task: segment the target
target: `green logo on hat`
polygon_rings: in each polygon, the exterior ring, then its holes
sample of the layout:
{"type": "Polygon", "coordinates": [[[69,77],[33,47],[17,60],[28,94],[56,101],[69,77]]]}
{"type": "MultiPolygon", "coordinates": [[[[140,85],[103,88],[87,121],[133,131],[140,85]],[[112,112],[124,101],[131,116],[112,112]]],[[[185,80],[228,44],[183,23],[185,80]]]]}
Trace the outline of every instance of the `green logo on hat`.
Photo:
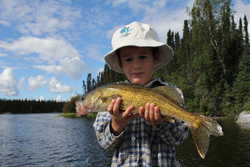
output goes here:
{"type": "Polygon", "coordinates": [[[120,32],[121,34],[125,36],[129,34],[129,33],[132,29],[129,27],[123,27],[120,32]]]}

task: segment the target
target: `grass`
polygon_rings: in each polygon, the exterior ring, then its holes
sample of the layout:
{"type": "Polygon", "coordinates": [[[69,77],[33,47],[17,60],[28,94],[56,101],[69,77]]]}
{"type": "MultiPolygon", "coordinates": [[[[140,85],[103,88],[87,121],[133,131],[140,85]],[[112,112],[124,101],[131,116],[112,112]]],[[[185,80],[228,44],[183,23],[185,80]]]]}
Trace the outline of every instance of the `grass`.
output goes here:
{"type": "Polygon", "coordinates": [[[74,113],[63,113],[61,114],[60,115],[60,116],[68,118],[77,118],[76,114],[74,113]]]}
{"type": "Polygon", "coordinates": [[[246,103],[243,108],[245,110],[250,111],[250,101],[246,103]]]}
{"type": "Polygon", "coordinates": [[[79,117],[79,116],[76,115],[76,113],[68,112],[67,113],[63,113],[59,115],[66,118],[83,118],[94,119],[96,117],[96,113],[90,113],[84,116],[79,117]]]}

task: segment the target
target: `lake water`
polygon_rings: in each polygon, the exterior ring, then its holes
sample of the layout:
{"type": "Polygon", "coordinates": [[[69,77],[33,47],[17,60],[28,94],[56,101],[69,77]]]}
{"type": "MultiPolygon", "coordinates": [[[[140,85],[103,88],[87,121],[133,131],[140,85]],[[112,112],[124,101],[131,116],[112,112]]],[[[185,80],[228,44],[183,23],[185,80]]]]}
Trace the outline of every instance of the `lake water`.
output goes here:
{"type": "MultiPolygon", "coordinates": [[[[19,114],[15,115],[11,114],[6,114],[4,115],[0,115],[0,167],[18,167],[22,166],[33,167],[48,167],[52,166],[73,167],[106,167],[110,165],[110,155],[102,150],[97,143],[92,126],[94,120],[80,119],[72,119],[60,117],[58,114],[19,114]]],[[[222,124],[225,135],[223,137],[211,138],[210,147],[207,156],[205,160],[200,159],[190,137],[182,146],[178,148],[178,158],[185,167],[250,167],[250,124],[249,129],[239,126],[230,121],[224,121],[222,124]]]]}

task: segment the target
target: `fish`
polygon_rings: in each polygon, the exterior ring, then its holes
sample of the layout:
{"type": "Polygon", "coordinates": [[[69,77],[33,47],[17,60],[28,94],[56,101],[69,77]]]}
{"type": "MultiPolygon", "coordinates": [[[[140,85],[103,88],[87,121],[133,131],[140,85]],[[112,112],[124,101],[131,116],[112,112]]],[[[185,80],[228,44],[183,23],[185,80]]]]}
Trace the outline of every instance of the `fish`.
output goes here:
{"type": "Polygon", "coordinates": [[[201,158],[204,159],[208,150],[209,145],[209,141],[210,135],[217,136],[222,136],[223,134],[221,125],[217,123],[217,121],[210,117],[189,112],[183,106],[184,101],[180,95],[175,88],[168,86],[160,86],[153,88],[148,88],[139,85],[122,83],[116,84],[110,84],[96,88],[85,95],[84,99],[82,103],[87,112],[100,112],[107,111],[107,106],[111,103],[112,99],[121,98],[122,102],[120,106],[120,110],[123,111],[129,106],[132,105],[135,107],[134,113],[138,113],[139,107],[143,106],[147,103],[153,103],[160,108],[161,114],[165,119],[170,121],[172,118],[178,120],[184,121],[187,125],[191,132],[192,137],[198,152],[201,158]]]}

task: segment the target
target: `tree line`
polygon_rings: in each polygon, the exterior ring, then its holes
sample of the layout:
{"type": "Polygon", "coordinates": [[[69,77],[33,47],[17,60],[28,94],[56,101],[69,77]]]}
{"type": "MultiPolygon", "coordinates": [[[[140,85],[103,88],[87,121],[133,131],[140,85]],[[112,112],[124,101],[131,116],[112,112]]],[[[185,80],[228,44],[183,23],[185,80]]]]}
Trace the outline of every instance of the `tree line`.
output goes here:
{"type": "MultiPolygon", "coordinates": [[[[174,58],[168,65],[157,71],[154,75],[176,85],[183,90],[187,107],[190,112],[198,112],[210,115],[225,115],[237,113],[245,108],[243,106],[249,106],[250,100],[250,52],[248,26],[248,21],[246,16],[235,20],[231,5],[231,0],[196,0],[189,12],[190,19],[184,21],[182,36],[179,32],[169,30],[166,34],[166,43],[172,47],[175,53],[174,58]]],[[[118,81],[125,80],[124,76],[111,70],[105,65],[104,70],[98,74],[95,79],[90,72],[85,80],[82,84],[83,90],[83,95],[95,88],[102,85],[118,81]]]]}
{"type": "Polygon", "coordinates": [[[39,101],[35,100],[14,100],[0,99],[0,114],[9,113],[16,113],[14,114],[23,113],[47,113],[58,112],[62,112],[62,109],[65,102],[59,102],[51,100],[43,100],[39,101]]]}

